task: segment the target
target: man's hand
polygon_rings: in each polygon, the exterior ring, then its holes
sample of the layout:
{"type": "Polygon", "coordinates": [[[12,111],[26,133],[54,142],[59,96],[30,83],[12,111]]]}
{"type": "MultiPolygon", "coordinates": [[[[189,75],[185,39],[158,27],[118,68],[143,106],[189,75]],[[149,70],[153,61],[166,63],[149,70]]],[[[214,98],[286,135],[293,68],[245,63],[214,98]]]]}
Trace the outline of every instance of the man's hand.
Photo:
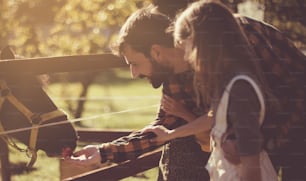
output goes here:
{"type": "Polygon", "coordinates": [[[225,140],[221,143],[221,145],[224,155],[224,157],[231,163],[235,165],[237,165],[241,163],[238,148],[237,150],[237,145],[236,140],[227,140],[229,139],[225,140]]]}
{"type": "Polygon", "coordinates": [[[71,157],[64,158],[64,161],[69,164],[80,167],[89,167],[96,166],[100,165],[101,161],[101,157],[99,151],[99,147],[96,145],[87,145],[79,151],[75,152],[71,157]]]}
{"type": "Polygon", "coordinates": [[[166,95],[163,95],[161,102],[161,107],[163,110],[169,114],[182,118],[187,121],[190,122],[197,118],[196,117],[193,113],[186,108],[184,104],[166,95]]]}

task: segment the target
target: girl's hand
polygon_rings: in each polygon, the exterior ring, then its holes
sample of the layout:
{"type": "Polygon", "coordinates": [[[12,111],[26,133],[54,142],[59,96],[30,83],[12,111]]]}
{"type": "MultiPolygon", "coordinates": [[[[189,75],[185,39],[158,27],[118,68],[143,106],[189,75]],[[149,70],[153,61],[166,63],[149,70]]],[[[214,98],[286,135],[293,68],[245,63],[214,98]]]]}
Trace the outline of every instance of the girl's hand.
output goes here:
{"type": "Polygon", "coordinates": [[[224,155],[225,158],[231,163],[235,165],[236,165],[240,164],[241,160],[240,162],[240,157],[238,153],[237,145],[235,144],[237,144],[235,140],[226,140],[224,141],[223,141],[221,145],[224,155]]]}
{"type": "Polygon", "coordinates": [[[142,130],[143,134],[144,133],[152,132],[157,136],[153,138],[149,141],[153,142],[157,142],[158,144],[162,144],[172,139],[171,136],[172,130],[169,130],[163,126],[157,125],[159,126],[153,126],[147,127],[142,130]]]}

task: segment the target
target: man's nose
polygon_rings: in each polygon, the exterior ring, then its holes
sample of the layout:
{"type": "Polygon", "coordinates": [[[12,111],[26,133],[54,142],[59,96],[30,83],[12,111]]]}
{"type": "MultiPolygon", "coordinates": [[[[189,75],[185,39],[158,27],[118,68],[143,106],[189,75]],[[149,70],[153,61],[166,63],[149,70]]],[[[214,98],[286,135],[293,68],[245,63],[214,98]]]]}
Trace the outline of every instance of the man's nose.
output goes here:
{"type": "Polygon", "coordinates": [[[132,78],[137,78],[139,76],[139,72],[138,72],[137,68],[134,67],[136,66],[130,65],[130,70],[132,78]]]}

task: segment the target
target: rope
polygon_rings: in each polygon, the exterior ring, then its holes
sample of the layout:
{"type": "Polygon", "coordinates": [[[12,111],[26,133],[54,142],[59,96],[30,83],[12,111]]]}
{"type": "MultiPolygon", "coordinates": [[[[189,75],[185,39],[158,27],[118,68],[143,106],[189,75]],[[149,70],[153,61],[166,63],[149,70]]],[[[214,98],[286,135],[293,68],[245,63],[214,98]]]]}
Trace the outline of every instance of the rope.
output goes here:
{"type": "MultiPolygon", "coordinates": [[[[154,107],[158,107],[159,105],[160,104],[156,104],[154,105],[147,106],[145,107],[129,109],[115,112],[112,112],[98,115],[96,115],[85,118],[68,119],[68,121],[72,123],[79,122],[83,121],[96,119],[99,118],[106,116],[119,114],[136,111],[150,108],[154,107]]],[[[19,133],[17,132],[27,131],[32,129],[32,127],[24,127],[26,128],[22,128],[6,131],[0,133],[0,137],[2,135],[8,134],[19,133]]],[[[59,121],[59,122],[43,124],[44,125],[38,125],[38,128],[53,126],[65,124],[67,124],[67,120],[63,120],[65,121],[59,121]]]]}
{"type": "Polygon", "coordinates": [[[66,100],[73,101],[94,101],[111,100],[124,100],[137,99],[141,100],[146,99],[160,99],[160,96],[128,96],[100,96],[98,97],[92,97],[88,98],[84,97],[51,97],[52,100],[61,100],[68,101],[66,100]]]}

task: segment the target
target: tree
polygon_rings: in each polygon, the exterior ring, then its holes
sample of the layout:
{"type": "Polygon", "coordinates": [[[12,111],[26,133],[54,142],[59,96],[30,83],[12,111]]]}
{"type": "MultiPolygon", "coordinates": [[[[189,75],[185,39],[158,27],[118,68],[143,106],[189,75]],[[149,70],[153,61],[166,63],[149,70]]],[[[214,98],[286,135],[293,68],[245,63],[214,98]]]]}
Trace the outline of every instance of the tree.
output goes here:
{"type": "Polygon", "coordinates": [[[7,39],[9,31],[8,32],[9,20],[9,12],[7,10],[7,1],[3,0],[0,0],[0,10],[1,14],[0,19],[1,28],[0,33],[0,49],[1,49],[7,45],[7,39]]]}
{"type": "Polygon", "coordinates": [[[264,6],[264,21],[274,26],[279,29],[296,44],[297,47],[302,48],[306,48],[306,7],[305,0],[289,0],[291,1],[285,0],[219,0],[223,3],[228,7],[233,10],[234,13],[238,12],[238,4],[248,1],[252,1],[260,4],[264,6]]]}
{"type": "MultiPolygon", "coordinates": [[[[135,10],[146,5],[147,1],[133,0],[135,1],[125,0],[118,1],[96,0],[88,1],[78,0],[73,1],[69,1],[60,9],[55,18],[56,26],[52,29],[51,38],[47,41],[48,47],[52,47],[52,51],[56,54],[93,54],[101,52],[110,52],[109,48],[125,19],[135,10]]],[[[94,81],[97,76],[101,74],[101,72],[84,72],[79,74],[82,78],[80,80],[82,87],[79,97],[86,97],[89,87],[94,81]]],[[[85,103],[85,100],[80,99],[75,107],[70,103],[69,105],[70,110],[75,118],[81,118],[85,103]]],[[[102,74],[111,78],[114,74],[110,71],[102,73],[102,74]]]]}
{"type": "Polygon", "coordinates": [[[294,41],[297,46],[302,48],[302,47],[306,48],[306,7],[305,0],[289,0],[291,1],[285,0],[261,0],[265,7],[264,20],[270,23],[278,28],[284,32],[290,39],[294,41]]]}
{"type": "Polygon", "coordinates": [[[9,45],[13,46],[16,53],[23,56],[27,57],[42,56],[43,52],[42,48],[46,46],[41,46],[44,38],[40,36],[43,31],[42,29],[43,25],[50,23],[53,19],[55,11],[64,1],[57,0],[53,1],[36,0],[28,1],[19,0],[9,1],[1,0],[0,3],[1,17],[0,19],[1,23],[0,38],[1,48],[9,45]]]}
{"type": "MultiPolygon", "coordinates": [[[[64,0],[44,1],[46,0],[18,0],[10,1],[0,0],[0,7],[1,13],[0,20],[1,24],[0,37],[0,43],[1,47],[12,45],[17,54],[27,57],[50,56],[60,55],[83,54],[94,54],[109,51],[109,47],[127,16],[137,9],[146,5],[149,1],[137,0],[118,0],[114,1],[100,0],[93,0],[89,1],[77,0],[72,1],[64,0]]],[[[85,98],[89,87],[100,72],[82,72],[80,73],[71,73],[69,77],[78,77],[82,85],[83,89],[79,95],[85,98]]],[[[85,101],[80,101],[76,107],[70,105],[72,112],[75,117],[80,117],[84,106],[85,101]]],[[[110,76],[111,72],[107,72],[102,76],[110,76]]]]}
{"type": "Polygon", "coordinates": [[[244,0],[219,0],[228,7],[235,13],[239,12],[238,11],[238,4],[244,2],[244,0]]]}

